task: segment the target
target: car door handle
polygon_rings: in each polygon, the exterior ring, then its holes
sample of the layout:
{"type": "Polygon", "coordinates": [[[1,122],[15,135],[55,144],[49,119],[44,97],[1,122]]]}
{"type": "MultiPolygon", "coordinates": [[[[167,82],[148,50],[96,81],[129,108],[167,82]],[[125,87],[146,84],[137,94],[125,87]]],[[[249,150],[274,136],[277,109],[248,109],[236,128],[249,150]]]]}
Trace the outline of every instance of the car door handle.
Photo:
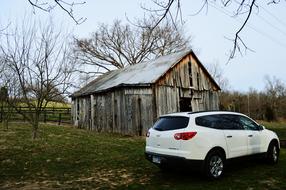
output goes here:
{"type": "Polygon", "coordinates": [[[232,136],[230,135],[228,135],[227,138],[232,138],[232,136]]]}
{"type": "Polygon", "coordinates": [[[253,135],[248,135],[248,137],[253,137],[253,135]]]}

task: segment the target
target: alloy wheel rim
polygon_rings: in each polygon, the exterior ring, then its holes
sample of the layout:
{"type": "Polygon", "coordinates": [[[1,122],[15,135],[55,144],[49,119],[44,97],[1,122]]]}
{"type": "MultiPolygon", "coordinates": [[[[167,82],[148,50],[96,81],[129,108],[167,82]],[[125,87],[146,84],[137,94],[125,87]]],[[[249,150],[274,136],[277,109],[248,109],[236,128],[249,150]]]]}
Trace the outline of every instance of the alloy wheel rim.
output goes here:
{"type": "Polygon", "coordinates": [[[278,157],[278,154],[276,146],[273,146],[273,156],[272,154],[273,158],[273,161],[276,162],[278,157]]]}
{"type": "Polygon", "coordinates": [[[210,172],[212,176],[216,178],[220,176],[222,174],[223,170],[223,162],[221,157],[217,156],[213,156],[212,158],[211,156],[210,163],[210,172]]]}

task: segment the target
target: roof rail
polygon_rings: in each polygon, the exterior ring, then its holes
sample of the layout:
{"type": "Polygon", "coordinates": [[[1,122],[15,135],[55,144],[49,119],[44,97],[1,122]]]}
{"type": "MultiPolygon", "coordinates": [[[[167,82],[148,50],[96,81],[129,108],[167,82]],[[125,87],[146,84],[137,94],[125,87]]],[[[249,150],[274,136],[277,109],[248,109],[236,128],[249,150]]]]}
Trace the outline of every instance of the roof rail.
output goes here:
{"type": "Polygon", "coordinates": [[[188,114],[195,114],[200,113],[213,112],[227,112],[232,113],[236,113],[238,112],[231,111],[217,110],[209,110],[205,111],[198,111],[192,112],[188,112],[188,114]]]}

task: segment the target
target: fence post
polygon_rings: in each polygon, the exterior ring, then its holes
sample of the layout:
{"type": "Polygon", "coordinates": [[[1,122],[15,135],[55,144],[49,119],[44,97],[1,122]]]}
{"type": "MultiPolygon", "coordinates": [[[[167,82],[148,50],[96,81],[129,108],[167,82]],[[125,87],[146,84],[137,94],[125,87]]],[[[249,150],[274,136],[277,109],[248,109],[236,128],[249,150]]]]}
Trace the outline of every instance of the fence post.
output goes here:
{"type": "Polygon", "coordinates": [[[58,125],[62,124],[61,123],[61,113],[59,113],[59,116],[58,125]]]}

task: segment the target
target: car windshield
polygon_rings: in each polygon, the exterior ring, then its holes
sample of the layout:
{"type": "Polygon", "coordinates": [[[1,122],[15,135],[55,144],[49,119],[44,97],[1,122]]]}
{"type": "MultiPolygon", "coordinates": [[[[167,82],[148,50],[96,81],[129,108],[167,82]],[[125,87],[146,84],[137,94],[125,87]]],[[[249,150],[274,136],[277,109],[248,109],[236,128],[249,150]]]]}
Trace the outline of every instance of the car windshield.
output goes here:
{"type": "Polygon", "coordinates": [[[160,117],[160,119],[155,123],[153,127],[155,130],[162,131],[173,130],[185,128],[188,126],[189,118],[190,117],[178,116],[167,116],[165,117],[160,117]]]}

